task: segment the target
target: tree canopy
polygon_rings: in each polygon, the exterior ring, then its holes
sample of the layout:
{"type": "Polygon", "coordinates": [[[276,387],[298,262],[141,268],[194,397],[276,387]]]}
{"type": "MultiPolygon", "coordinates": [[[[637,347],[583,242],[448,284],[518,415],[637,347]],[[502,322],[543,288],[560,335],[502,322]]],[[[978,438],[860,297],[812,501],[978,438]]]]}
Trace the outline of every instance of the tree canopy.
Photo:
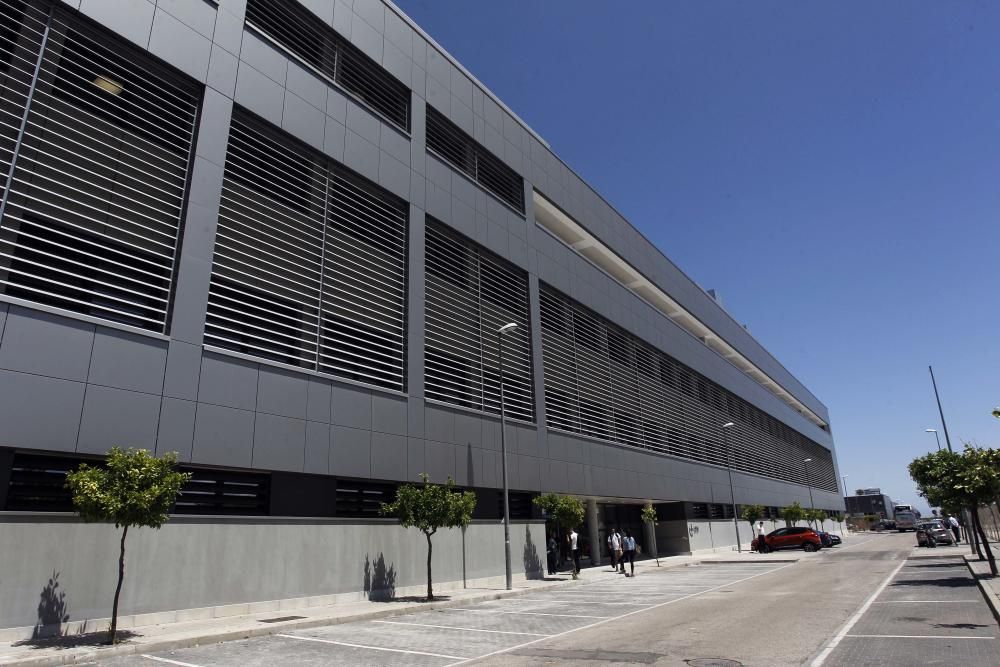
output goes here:
{"type": "Polygon", "coordinates": [[[534,498],[533,502],[565,529],[574,529],[583,523],[585,515],[585,509],[581,500],[573,496],[560,495],[553,493],[549,493],[534,498]]]}
{"type": "Polygon", "coordinates": [[[953,512],[959,508],[968,509],[971,514],[973,527],[984,545],[992,574],[997,575],[997,568],[990,546],[978,517],[979,505],[991,503],[1000,495],[1000,450],[989,448],[977,448],[967,444],[961,453],[942,450],[915,458],[908,466],[911,478],[916,482],[920,495],[928,500],[929,504],[953,512]]]}
{"type": "Polygon", "coordinates": [[[801,507],[800,503],[796,501],[789,506],[782,508],[781,513],[781,517],[785,520],[793,524],[798,521],[805,519],[805,509],[801,507]]]}

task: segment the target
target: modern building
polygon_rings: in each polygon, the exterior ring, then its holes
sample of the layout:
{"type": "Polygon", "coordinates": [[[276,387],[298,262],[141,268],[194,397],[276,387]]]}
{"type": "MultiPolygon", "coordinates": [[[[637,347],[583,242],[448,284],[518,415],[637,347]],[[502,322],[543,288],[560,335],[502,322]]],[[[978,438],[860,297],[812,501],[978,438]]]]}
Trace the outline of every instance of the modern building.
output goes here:
{"type": "Polygon", "coordinates": [[[117,544],[113,527],[81,524],[72,514],[64,473],[118,445],[176,452],[193,477],[163,530],[129,533],[129,571],[121,605],[131,624],[169,618],[180,610],[282,609],[422,583],[422,540],[378,515],[379,503],[425,472],[437,483],[451,477],[480,497],[470,529],[439,534],[436,580],[458,586],[502,576],[500,343],[516,570],[520,576],[537,576],[545,549],[545,524],[530,500],[548,491],[579,495],[588,507],[580,542],[596,553],[612,524],[641,535],[644,548],[666,554],[734,548],[733,504],[758,503],[775,510],[796,501],[837,512],[843,505],[827,408],[736,321],[555,155],[546,142],[390,2],[378,0],[0,0],[0,189],[0,629],[82,623],[108,615],[117,544]],[[661,513],[656,535],[643,534],[638,515],[646,501],[661,513]]]}
{"type": "Polygon", "coordinates": [[[872,515],[891,520],[895,514],[895,504],[887,494],[883,494],[880,488],[869,488],[865,489],[857,489],[854,496],[845,496],[844,500],[846,507],[847,515],[851,517],[860,517],[872,515]]]}

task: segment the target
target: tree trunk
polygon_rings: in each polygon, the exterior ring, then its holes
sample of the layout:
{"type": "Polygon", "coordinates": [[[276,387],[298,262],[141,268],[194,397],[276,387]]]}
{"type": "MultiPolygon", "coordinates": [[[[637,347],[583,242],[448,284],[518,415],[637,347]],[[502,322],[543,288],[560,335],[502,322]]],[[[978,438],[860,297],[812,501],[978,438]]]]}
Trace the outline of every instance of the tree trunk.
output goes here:
{"type": "Polygon", "coordinates": [[[432,533],[424,533],[427,541],[427,600],[429,601],[433,600],[432,581],[432,542],[431,537],[432,533]]]}
{"type": "Polygon", "coordinates": [[[985,560],[982,550],[980,546],[980,541],[978,537],[978,532],[975,527],[976,526],[977,508],[971,505],[968,509],[969,517],[968,517],[972,525],[966,527],[966,538],[972,543],[980,561],[985,560]]]}
{"type": "Polygon", "coordinates": [[[128,525],[123,526],[120,547],[119,569],[118,580],[114,598],[110,631],[109,644],[114,644],[116,640],[118,607],[119,605],[119,598],[123,583],[125,572],[125,543],[128,527],[128,525]]]}
{"type": "Polygon", "coordinates": [[[997,566],[991,548],[982,526],[978,511],[973,514],[973,522],[976,530],[979,535],[985,549],[991,573],[994,577],[998,575],[997,566]]]}

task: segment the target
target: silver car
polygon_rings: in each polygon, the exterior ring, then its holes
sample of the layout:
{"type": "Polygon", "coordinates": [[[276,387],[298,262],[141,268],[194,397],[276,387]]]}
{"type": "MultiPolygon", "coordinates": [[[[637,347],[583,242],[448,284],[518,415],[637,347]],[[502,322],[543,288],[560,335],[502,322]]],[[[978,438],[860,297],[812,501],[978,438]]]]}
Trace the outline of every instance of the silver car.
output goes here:
{"type": "Polygon", "coordinates": [[[936,546],[937,544],[954,545],[955,543],[954,536],[951,530],[940,520],[920,521],[916,526],[917,542],[918,546],[936,546]],[[928,539],[933,539],[934,543],[933,545],[928,544],[928,539]]]}

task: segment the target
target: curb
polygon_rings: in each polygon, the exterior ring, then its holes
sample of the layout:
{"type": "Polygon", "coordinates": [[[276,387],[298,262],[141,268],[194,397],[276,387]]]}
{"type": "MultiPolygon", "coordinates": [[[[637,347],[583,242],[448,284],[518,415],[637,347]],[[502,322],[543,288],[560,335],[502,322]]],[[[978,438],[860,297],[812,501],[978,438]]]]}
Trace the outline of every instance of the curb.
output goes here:
{"type": "MultiPolygon", "coordinates": [[[[268,636],[296,630],[392,617],[421,611],[448,608],[524,595],[568,585],[586,583],[581,580],[570,579],[520,590],[485,593],[458,600],[443,600],[438,602],[422,603],[337,617],[311,618],[237,630],[210,632],[197,636],[135,644],[124,643],[108,648],[64,649],[66,654],[16,658],[3,665],[22,667],[48,667],[100,660],[115,657],[174,650],[237,640],[268,636]]],[[[675,563],[660,565],[660,570],[684,567],[695,563],[675,563]]]]}
{"type": "Polygon", "coordinates": [[[980,576],[973,567],[973,563],[979,563],[978,557],[966,555],[963,559],[971,574],[977,584],[979,589],[986,601],[996,621],[1000,624],[1000,579],[985,579],[980,576]]]}

